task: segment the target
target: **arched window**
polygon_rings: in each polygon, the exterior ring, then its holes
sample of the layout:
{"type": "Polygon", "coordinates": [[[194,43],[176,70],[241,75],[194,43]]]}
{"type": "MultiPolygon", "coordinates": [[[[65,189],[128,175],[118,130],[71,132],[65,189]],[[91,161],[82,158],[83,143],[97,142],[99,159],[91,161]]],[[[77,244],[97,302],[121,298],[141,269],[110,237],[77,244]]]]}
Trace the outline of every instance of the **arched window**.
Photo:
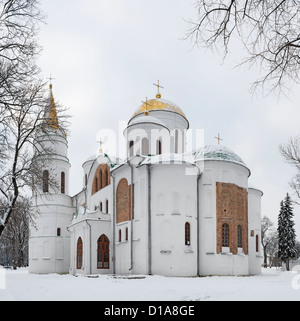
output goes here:
{"type": "Polygon", "coordinates": [[[175,131],[175,153],[178,153],[179,147],[179,136],[177,128],[175,131]]]}
{"type": "Polygon", "coordinates": [[[160,140],[157,140],[156,145],[156,154],[158,155],[162,154],[162,144],[160,140]]]}
{"type": "Polygon", "coordinates": [[[103,186],[105,186],[109,185],[109,181],[108,176],[109,176],[108,169],[106,169],[105,172],[105,185],[103,186]]]}
{"type": "Polygon", "coordinates": [[[122,233],[120,228],[119,230],[119,242],[121,242],[122,238],[122,233]]]}
{"type": "Polygon", "coordinates": [[[65,173],[63,172],[61,172],[61,193],[64,194],[65,194],[65,173]]]}
{"type": "Polygon", "coordinates": [[[238,225],[237,230],[237,239],[238,247],[241,248],[242,248],[242,229],[241,225],[238,225]]]}
{"type": "Polygon", "coordinates": [[[161,193],[156,196],[156,214],[164,214],[164,209],[165,211],[164,204],[164,195],[161,193]]]}
{"type": "Polygon", "coordinates": [[[190,223],[186,222],[185,225],[185,245],[191,246],[190,245],[190,223]]]}
{"type": "Polygon", "coordinates": [[[129,157],[132,157],[134,154],[134,141],[130,141],[129,144],[129,157]]]}
{"type": "Polygon", "coordinates": [[[223,224],[222,229],[222,246],[225,247],[229,247],[229,225],[227,224],[223,224]]]}
{"type": "Polygon", "coordinates": [[[102,189],[103,185],[103,177],[102,170],[100,170],[99,173],[99,182],[98,189],[96,190],[98,190],[102,189]]]}
{"type": "Polygon", "coordinates": [[[148,138],[143,138],[142,141],[142,155],[148,155],[149,153],[149,142],[148,138]]]}
{"type": "Polygon", "coordinates": [[[79,237],[77,243],[77,269],[81,269],[82,267],[83,250],[83,243],[81,237],[79,237]]]}
{"type": "Polygon", "coordinates": [[[172,193],[172,197],[173,213],[171,214],[180,214],[181,207],[180,198],[180,193],[176,191],[172,193]]]}
{"type": "Polygon", "coordinates": [[[94,184],[93,189],[94,193],[98,191],[98,177],[95,177],[94,182],[94,184]]]}
{"type": "Polygon", "coordinates": [[[57,236],[61,236],[61,229],[59,228],[57,228],[57,236]]]}
{"type": "Polygon", "coordinates": [[[49,192],[49,174],[48,170],[45,170],[43,173],[43,191],[44,193],[49,192]]]}
{"type": "Polygon", "coordinates": [[[108,214],[108,200],[106,200],[106,214],[108,214]]]}
{"type": "Polygon", "coordinates": [[[109,269],[109,245],[110,243],[108,237],[105,235],[101,235],[98,240],[97,243],[97,269],[109,269]]]}

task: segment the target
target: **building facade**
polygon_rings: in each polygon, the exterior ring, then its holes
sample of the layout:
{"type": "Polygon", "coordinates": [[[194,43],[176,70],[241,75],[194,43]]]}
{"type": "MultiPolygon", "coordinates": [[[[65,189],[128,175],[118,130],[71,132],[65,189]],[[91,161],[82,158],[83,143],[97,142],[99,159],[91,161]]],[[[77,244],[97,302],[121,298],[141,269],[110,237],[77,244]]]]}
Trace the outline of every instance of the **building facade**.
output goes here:
{"type": "MultiPolygon", "coordinates": [[[[138,108],[129,121],[124,133],[126,140],[127,158],[122,161],[102,152],[87,159],[83,165],[83,189],[73,197],[68,195],[69,173],[70,164],[67,155],[67,139],[60,128],[54,112],[55,107],[54,100],[50,100],[50,111],[45,113],[44,128],[56,137],[46,143],[52,144],[53,158],[44,172],[57,177],[60,187],[52,190],[43,188],[33,196],[33,207],[38,209],[36,222],[37,228],[31,229],[29,264],[31,273],[48,273],[52,272],[90,275],[95,274],[154,274],[170,276],[225,275],[245,275],[260,274],[261,260],[260,238],[261,202],[262,192],[247,185],[251,172],[241,158],[225,146],[204,146],[190,153],[186,149],[186,134],[189,127],[188,119],[180,108],[172,102],[162,99],[159,92],[154,99],[145,102],[138,108]]],[[[50,97],[54,98],[50,88],[50,97]]]]}

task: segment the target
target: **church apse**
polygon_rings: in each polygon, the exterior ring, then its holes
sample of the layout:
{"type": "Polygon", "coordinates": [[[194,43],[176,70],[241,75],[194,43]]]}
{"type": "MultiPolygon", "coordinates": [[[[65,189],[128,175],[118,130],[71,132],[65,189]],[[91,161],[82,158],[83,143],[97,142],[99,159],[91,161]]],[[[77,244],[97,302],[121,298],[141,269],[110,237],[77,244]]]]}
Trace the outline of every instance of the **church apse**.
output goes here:
{"type": "Polygon", "coordinates": [[[235,255],[242,249],[243,253],[247,255],[248,253],[248,197],[247,190],[234,184],[216,182],[216,198],[217,232],[217,253],[221,253],[223,247],[228,247],[231,253],[235,255]]]}

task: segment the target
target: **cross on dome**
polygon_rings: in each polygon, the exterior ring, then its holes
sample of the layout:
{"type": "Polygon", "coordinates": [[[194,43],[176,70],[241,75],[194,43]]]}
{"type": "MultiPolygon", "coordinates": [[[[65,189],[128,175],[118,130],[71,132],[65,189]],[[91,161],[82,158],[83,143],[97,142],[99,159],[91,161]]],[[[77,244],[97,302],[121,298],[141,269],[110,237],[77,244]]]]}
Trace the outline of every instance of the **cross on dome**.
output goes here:
{"type": "Polygon", "coordinates": [[[164,87],[160,85],[159,81],[159,79],[157,84],[154,83],[152,84],[158,88],[158,94],[157,92],[156,98],[161,98],[160,88],[164,89],[164,87]]]}
{"type": "Polygon", "coordinates": [[[101,140],[96,142],[100,144],[100,149],[99,150],[100,154],[103,154],[103,147],[104,143],[102,139],[99,139],[101,140]]]}
{"type": "Polygon", "coordinates": [[[223,139],[221,139],[220,134],[219,132],[217,137],[214,138],[218,140],[218,145],[220,145],[220,141],[223,141],[223,139]]]}
{"type": "Polygon", "coordinates": [[[49,85],[50,89],[52,89],[52,80],[55,80],[55,77],[54,79],[50,73],[50,78],[47,78],[50,80],[50,84],[49,85]]]}
{"type": "Polygon", "coordinates": [[[152,106],[148,103],[148,99],[146,96],[146,101],[144,102],[143,100],[142,102],[145,106],[146,107],[146,111],[144,112],[145,116],[148,116],[149,114],[148,110],[148,106],[152,106]]]}

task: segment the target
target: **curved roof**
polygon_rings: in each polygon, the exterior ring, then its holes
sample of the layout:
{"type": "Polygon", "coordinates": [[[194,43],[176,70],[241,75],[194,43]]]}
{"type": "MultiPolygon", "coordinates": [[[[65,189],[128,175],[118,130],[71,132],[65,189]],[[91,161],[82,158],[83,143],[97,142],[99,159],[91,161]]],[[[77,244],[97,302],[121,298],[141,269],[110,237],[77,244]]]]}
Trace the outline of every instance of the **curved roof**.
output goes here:
{"type": "Polygon", "coordinates": [[[147,115],[149,116],[141,116],[131,121],[130,120],[130,125],[138,124],[143,123],[151,123],[156,124],[160,126],[166,127],[166,125],[160,120],[154,117],[147,115]]]}
{"type": "Polygon", "coordinates": [[[219,160],[228,161],[240,164],[241,165],[246,166],[246,165],[242,159],[234,152],[230,149],[224,146],[220,145],[208,145],[203,148],[201,148],[193,152],[193,157],[194,155],[195,160],[219,160]]]}
{"type": "Polygon", "coordinates": [[[150,100],[145,103],[145,102],[139,107],[133,115],[132,117],[145,112],[155,110],[162,110],[171,111],[176,113],[179,114],[185,118],[187,118],[186,117],[183,111],[174,103],[170,101],[164,99],[158,98],[160,95],[156,98],[150,100]]]}
{"type": "Polygon", "coordinates": [[[104,154],[97,155],[93,155],[88,158],[83,164],[83,165],[88,162],[93,162],[93,163],[101,156],[106,158],[107,159],[107,163],[111,169],[118,165],[123,161],[118,158],[114,157],[114,156],[103,153],[104,154]]]}

